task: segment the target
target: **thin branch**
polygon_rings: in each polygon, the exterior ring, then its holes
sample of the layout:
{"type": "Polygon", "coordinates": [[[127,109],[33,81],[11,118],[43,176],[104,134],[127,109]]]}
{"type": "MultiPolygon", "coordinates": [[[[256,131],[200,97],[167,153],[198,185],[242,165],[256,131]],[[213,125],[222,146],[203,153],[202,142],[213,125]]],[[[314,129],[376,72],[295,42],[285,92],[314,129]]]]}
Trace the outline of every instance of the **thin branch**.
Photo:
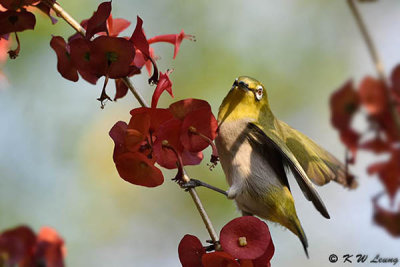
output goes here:
{"type": "MultiPolygon", "coordinates": [[[[218,251],[220,247],[218,240],[218,236],[213,226],[209,217],[206,212],[202,203],[195,189],[193,188],[188,190],[200,214],[212,240],[218,251]]],[[[84,37],[86,32],[84,28],[71,16],[57,3],[56,3],[51,0],[43,0],[41,1],[55,11],[57,15],[63,19],[72,27],[79,33],[84,37]]],[[[127,86],[138,101],[142,107],[149,107],[148,105],[142,96],[134,87],[128,77],[122,79],[127,86]]],[[[185,173],[184,177],[185,183],[191,180],[185,173]]]]}
{"type": "MultiPolygon", "coordinates": [[[[361,33],[366,44],[368,48],[369,53],[374,64],[377,74],[379,78],[384,84],[387,89],[390,90],[389,82],[385,74],[383,63],[380,58],[379,54],[364,21],[360,12],[354,0],[347,0],[349,7],[361,33]]],[[[391,114],[394,120],[395,125],[397,129],[398,135],[400,138],[400,116],[396,108],[395,100],[389,91],[387,94],[391,114]]]]}

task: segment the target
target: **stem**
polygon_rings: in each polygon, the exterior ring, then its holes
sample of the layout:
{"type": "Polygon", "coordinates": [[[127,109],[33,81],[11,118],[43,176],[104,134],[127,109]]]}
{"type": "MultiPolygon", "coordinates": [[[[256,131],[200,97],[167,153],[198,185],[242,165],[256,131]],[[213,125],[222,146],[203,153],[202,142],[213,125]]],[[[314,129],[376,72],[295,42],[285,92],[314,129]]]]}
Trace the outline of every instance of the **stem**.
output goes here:
{"type": "MultiPolygon", "coordinates": [[[[217,249],[221,248],[218,242],[218,236],[212,224],[196,191],[194,188],[188,190],[200,214],[212,240],[217,249]]],[[[55,11],[57,15],[63,19],[72,27],[79,33],[84,37],[86,32],[84,28],[57,3],[56,3],[51,0],[43,0],[41,1],[55,11]]],[[[122,79],[127,86],[138,101],[142,107],[149,107],[145,100],[141,95],[134,87],[128,77],[122,79]]],[[[184,179],[187,183],[191,179],[184,173],[184,179]]]]}
{"type": "MultiPolygon", "coordinates": [[[[370,55],[375,67],[378,76],[388,90],[390,90],[389,82],[385,74],[384,67],[378,52],[369,32],[354,0],[346,0],[351,10],[353,16],[356,22],[366,44],[370,55]]],[[[400,138],[400,116],[396,108],[395,100],[390,92],[388,92],[387,95],[389,106],[390,111],[396,127],[397,129],[398,135],[400,138]]]]}
{"type": "MultiPolygon", "coordinates": [[[[220,250],[220,245],[218,240],[218,236],[206,212],[198,195],[195,189],[196,188],[190,188],[188,191],[190,194],[193,200],[194,201],[199,212],[205,225],[214,245],[215,245],[216,250],[220,250]]],[[[185,173],[183,176],[183,180],[186,182],[190,182],[190,178],[185,173]]]]}

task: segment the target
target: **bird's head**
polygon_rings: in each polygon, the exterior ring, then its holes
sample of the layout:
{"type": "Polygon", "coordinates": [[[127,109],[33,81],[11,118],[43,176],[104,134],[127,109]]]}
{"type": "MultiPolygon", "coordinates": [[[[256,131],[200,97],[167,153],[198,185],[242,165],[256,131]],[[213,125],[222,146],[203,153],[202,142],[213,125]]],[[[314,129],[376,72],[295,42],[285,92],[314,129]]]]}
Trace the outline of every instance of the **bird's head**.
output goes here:
{"type": "Polygon", "coordinates": [[[220,107],[219,116],[219,121],[224,120],[228,118],[234,120],[248,117],[249,118],[258,118],[260,114],[265,111],[269,111],[269,107],[267,93],[265,89],[263,84],[257,80],[247,76],[240,76],[234,80],[233,84],[230,91],[223,101],[220,107]]]}

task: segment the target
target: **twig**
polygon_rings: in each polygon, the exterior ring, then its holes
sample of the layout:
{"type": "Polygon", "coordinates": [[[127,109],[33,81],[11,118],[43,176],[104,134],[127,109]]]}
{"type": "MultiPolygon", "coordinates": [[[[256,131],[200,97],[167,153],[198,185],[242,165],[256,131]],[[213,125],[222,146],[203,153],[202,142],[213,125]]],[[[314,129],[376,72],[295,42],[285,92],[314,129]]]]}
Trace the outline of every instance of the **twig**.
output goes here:
{"type": "MultiPolygon", "coordinates": [[[[217,250],[218,250],[220,246],[218,242],[218,236],[212,224],[196,191],[194,188],[188,190],[201,216],[209,234],[217,250]]],[[[85,36],[86,31],[80,24],[61,7],[58,3],[52,2],[52,0],[42,0],[42,2],[54,10],[57,15],[63,19],[72,27],[79,33],[83,36],[85,36]]],[[[148,105],[142,96],[135,88],[131,82],[128,77],[122,79],[127,86],[138,101],[142,107],[149,107],[148,105]]],[[[184,173],[184,179],[186,183],[191,179],[184,173]]]]}
{"type": "MultiPolygon", "coordinates": [[[[385,74],[384,67],[379,55],[379,54],[366,26],[354,0],[346,0],[350,8],[354,18],[355,19],[359,29],[368,48],[369,53],[374,64],[377,74],[379,78],[384,84],[388,91],[390,88],[389,83],[385,74]]],[[[400,137],[400,116],[396,108],[395,100],[390,92],[387,93],[390,111],[397,129],[398,136],[400,137]]]]}

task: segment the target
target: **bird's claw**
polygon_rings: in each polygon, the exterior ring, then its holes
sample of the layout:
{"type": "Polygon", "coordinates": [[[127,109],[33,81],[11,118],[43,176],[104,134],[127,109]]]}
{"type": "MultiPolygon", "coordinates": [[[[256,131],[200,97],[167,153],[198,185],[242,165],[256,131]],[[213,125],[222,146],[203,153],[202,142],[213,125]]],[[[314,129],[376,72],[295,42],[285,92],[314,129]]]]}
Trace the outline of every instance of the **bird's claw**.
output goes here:
{"type": "Polygon", "coordinates": [[[193,188],[200,186],[201,186],[201,184],[198,180],[194,179],[191,179],[191,180],[187,182],[183,182],[180,184],[181,188],[182,188],[186,191],[188,191],[193,188]]]}

